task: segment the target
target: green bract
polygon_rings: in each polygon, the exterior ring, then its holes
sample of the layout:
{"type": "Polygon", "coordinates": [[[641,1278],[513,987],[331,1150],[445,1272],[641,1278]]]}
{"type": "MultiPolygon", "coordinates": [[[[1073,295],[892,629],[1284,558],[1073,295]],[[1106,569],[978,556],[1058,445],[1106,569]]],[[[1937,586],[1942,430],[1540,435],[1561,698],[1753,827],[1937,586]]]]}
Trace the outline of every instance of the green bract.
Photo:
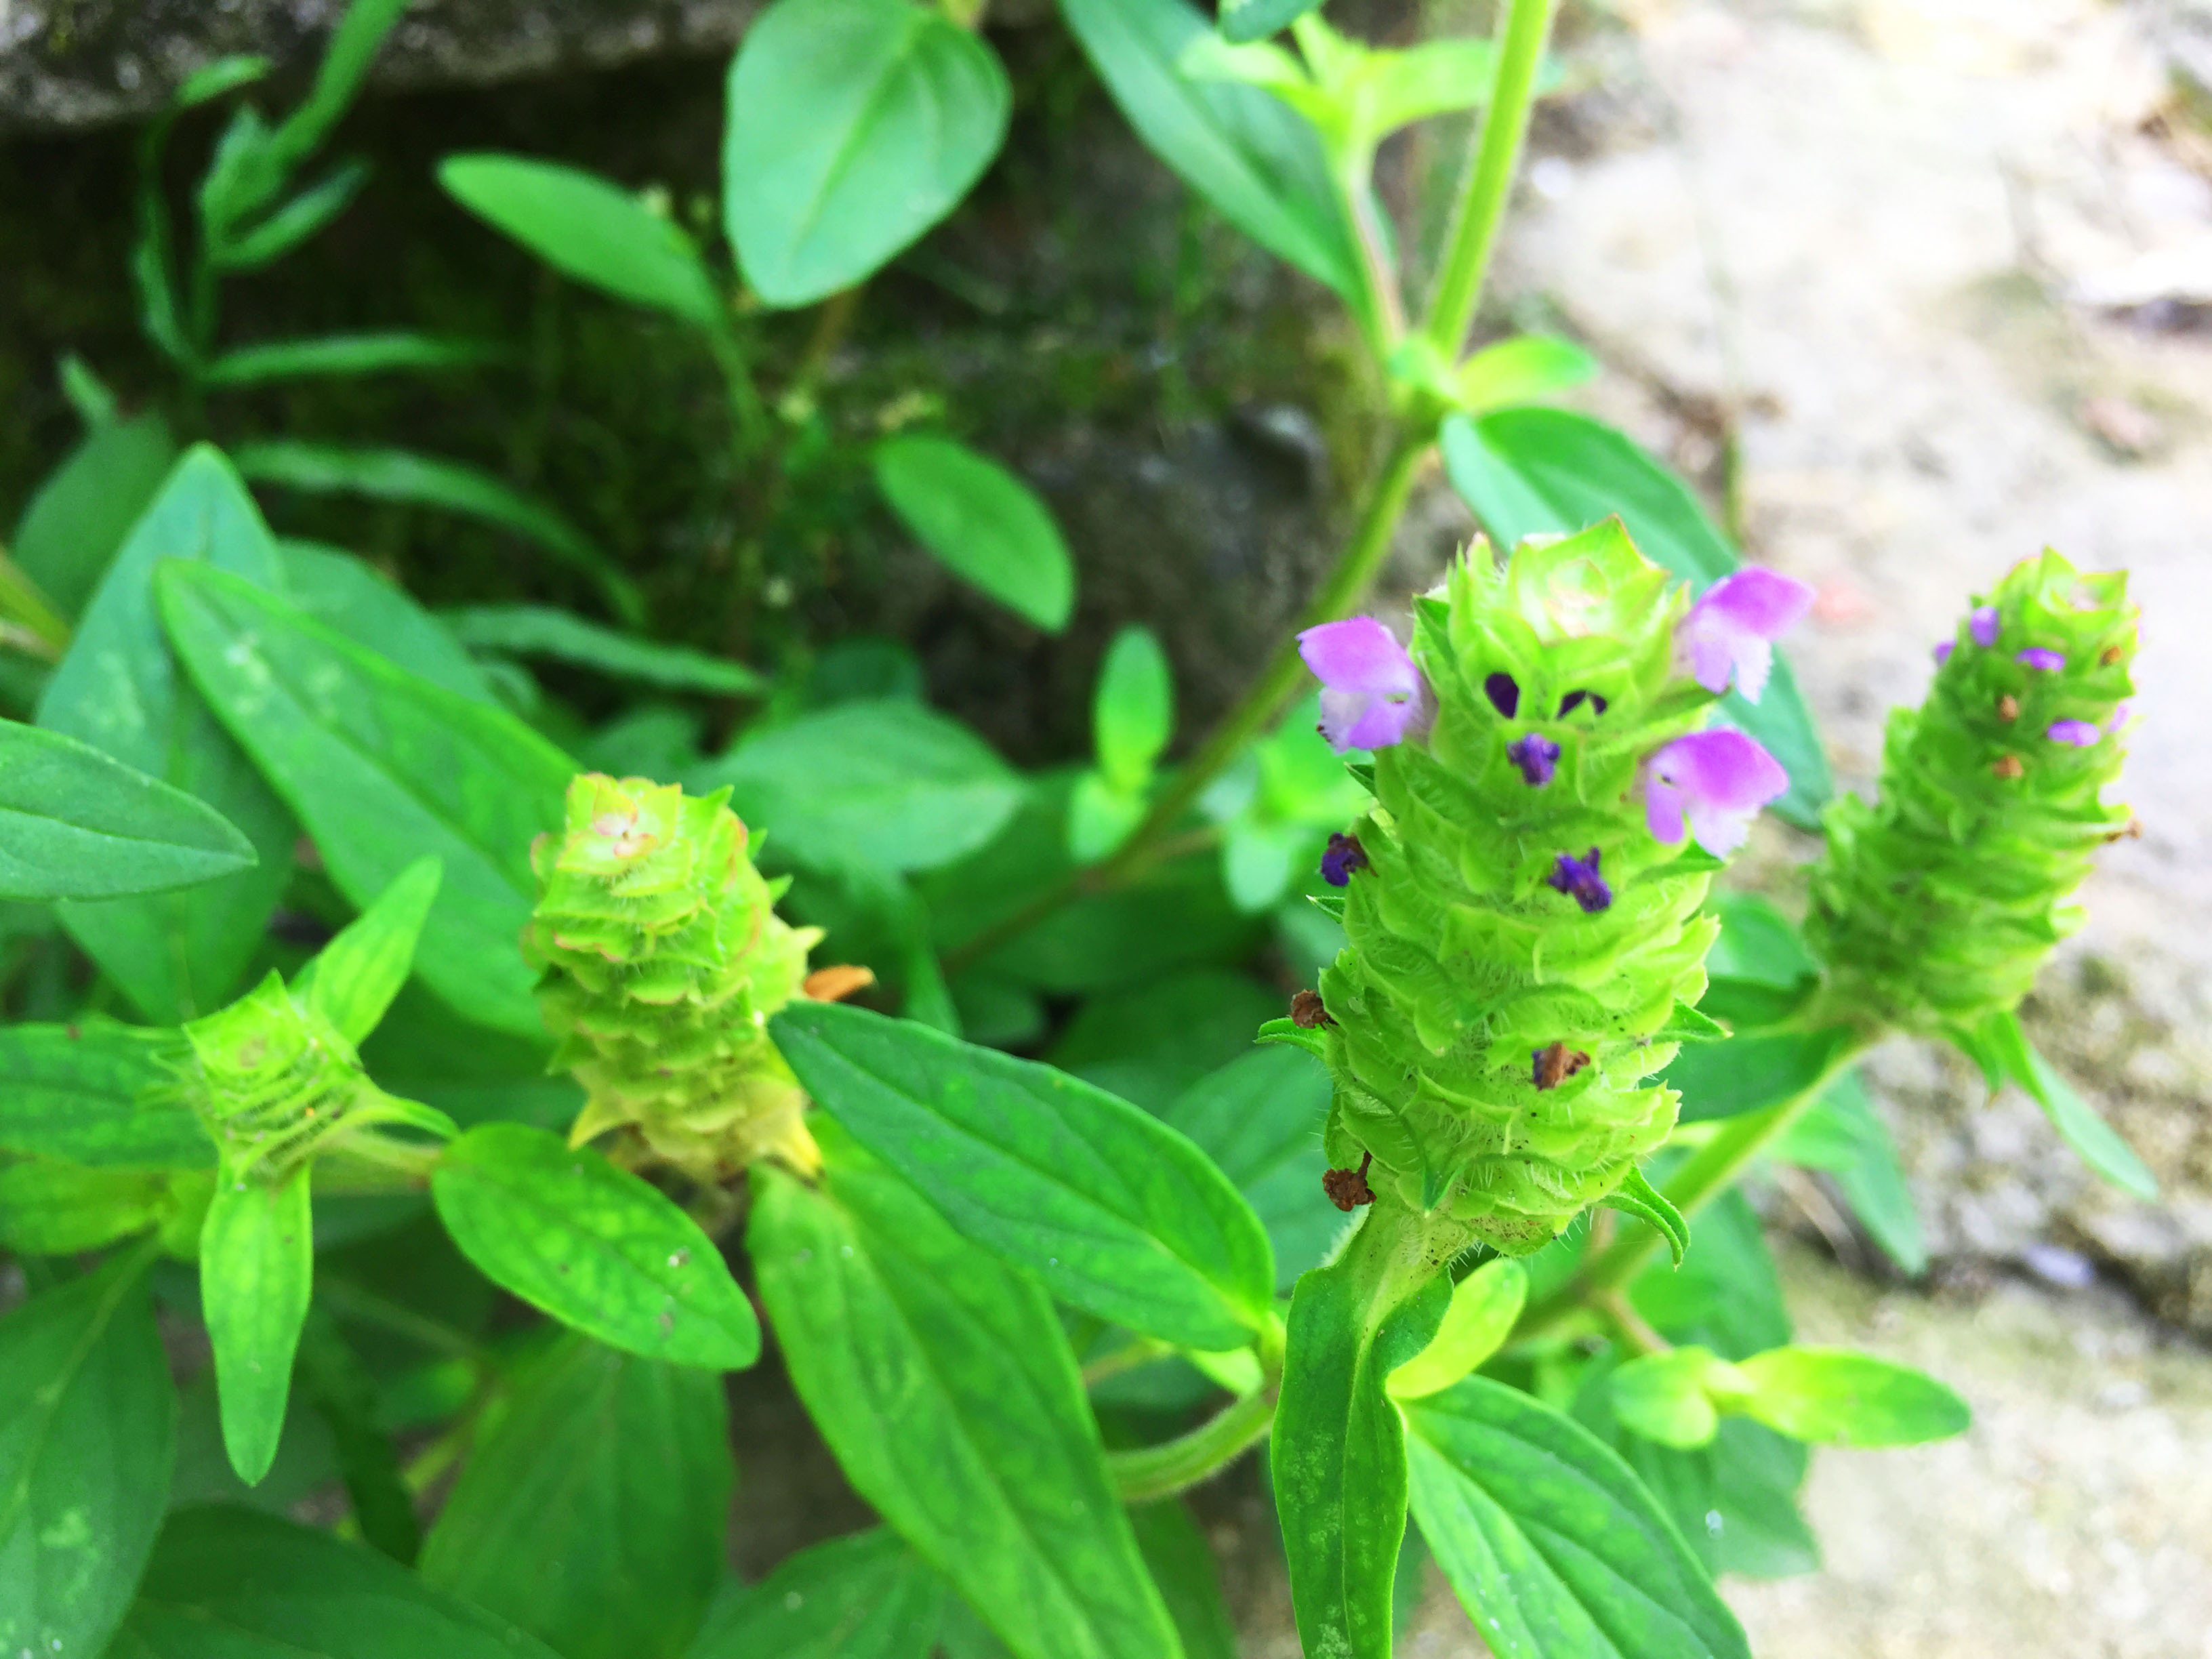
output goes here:
{"type": "Polygon", "coordinates": [[[1705,991],[1704,958],[1717,925],[1697,914],[1717,862],[1690,846],[1661,844],[1645,826],[1638,770],[1658,747],[1699,726],[1713,696],[1674,671],[1674,629],[1686,600],[1613,520],[1565,540],[1522,543],[1499,568],[1482,544],[1454,567],[1442,592],[1417,601],[1412,654],[1434,692],[1437,714],[1428,739],[1378,750],[1371,778],[1376,805],[1357,830],[1369,867],[1352,875],[1342,916],[1350,945],[1321,977],[1328,1017],[1319,1046],[1336,1082],[1324,1144],[1334,1163],[1349,1167],[1371,1154],[1370,1185],[1392,1182],[1407,1207],[1450,1216],[1480,1240],[1516,1255],[1540,1248],[1583,1208],[1611,1194],[1674,1126],[1676,1094],[1645,1081],[1677,1052],[1668,1031],[1678,1004],[1694,1004],[1705,991]],[[1580,860],[1597,848],[1612,902],[1592,914],[1549,884],[1563,854],[1580,860]],[[1532,786],[1506,748],[1532,732],[1559,745],[1555,776],[1532,786]],[[1540,1079],[1538,1057],[1555,1046],[1567,1075],[1540,1079]]]}
{"type": "Polygon", "coordinates": [[[589,1096],[569,1137],[576,1146],[621,1127],[653,1156],[711,1184],[769,1152],[811,1172],[819,1158],[801,1119],[805,1098],[766,1033],[766,1018],[800,993],[817,930],[789,927],[773,911],[781,887],[763,878],[746,854],[747,829],[727,807],[728,789],[691,799],[677,786],[586,774],[570,783],[563,833],[541,836],[532,852],[540,896],[523,942],[526,956],[545,971],[538,993],[545,1023],[559,1041],[554,1063],[571,1069],[589,1096]]]}
{"type": "Polygon", "coordinates": [[[2126,831],[2130,811],[2100,799],[2124,757],[2118,730],[2136,642],[2136,610],[2124,599],[2125,574],[2081,574],[2062,556],[2048,551],[2016,567],[1963,623],[1922,708],[1893,711],[1887,730],[1878,805],[1846,796],[1827,811],[1828,854],[1814,872],[1807,935],[1831,967],[1835,1005],[1846,1017],[1930,1034],[1961,1033],[2018,1004],[2051,947],[2081,926],[2081,912],[2069,902],[2099,847],[2126,831]]]}

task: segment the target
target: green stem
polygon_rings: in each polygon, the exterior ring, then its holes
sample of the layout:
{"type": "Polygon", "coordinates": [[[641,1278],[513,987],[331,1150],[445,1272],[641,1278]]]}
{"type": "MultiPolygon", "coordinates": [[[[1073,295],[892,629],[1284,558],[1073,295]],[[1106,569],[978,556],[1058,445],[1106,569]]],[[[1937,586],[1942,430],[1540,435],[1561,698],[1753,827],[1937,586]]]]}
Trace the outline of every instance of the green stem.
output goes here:
{"type": "Polygon", "coordinates": [[[942,968],[949,979],[987,957],[1080,896],[1126,884],[1184,842],[1167,836],[1210,783],[1292,701],[1304,672],[1295,632],[1340,618],[1358,604],[1389,554],[1396,526],[1433,436],[1431,428],[1402,429],[1370,489],[1358,526],[1321,590],[1236,706],[1218,723],[1196,756],[1183,766],[1120,848],[1101,864],[1071,872],[1010,915],[944,954],[942,968]]]}
{"type": "Polygon", "coordinates": [[[758,453],[769,437],[768,415],[741,344],[726,321],[720,321],[708,331],[711,349],[726,383],[726,391],[739,441],[738,451],[741,460],[758,453]]]}
{"type": "Polygon", "coordinates": [[[1470,160],[1425,330],[1449,361],[1457,360],[1474,317],[1496,238],[1508,204],[1534,101],[1534,84],[1558,0],[1500,0],[1508,8],[1498,37],[1496,82],[1470,160]]]}
{"type": "MultiPolygon", "coordinates": [[[[1808,1086],[1774,1106],[1726,1120],[1720,1131],[1679,1166],[1663,1186],[1664,1195],[1686,1218],[1732,1184],[1751,1161],[1766,1151],[1863,1051],[1863,1042],[1847,1045],[1808,1086]]],[[[1512,1340],[1519,1342],[1546,1335],[1580,1309],[1589,1307],[1609,1313],[1607,1298],[1627,1285],[1660,1248],[1660,1236],[1649,1225],[1624,1226],[1612,1243],[1589,1259],[1567,1284],[1529,1307],[1515,1328],[1512,1340]]]]}
{"type": "Polygon", "coordinates": [[[1107,1455],[1107,1463],[1119,1495],[1126,1503],[1141,1502],[1174,1495],[1212,1476],[1265,1437],[1273,1421],[1279,1379],[1272,1377],[1266,1386],[1238,1400],[1190,1433],[1156,1446],[1107,1455]]]}

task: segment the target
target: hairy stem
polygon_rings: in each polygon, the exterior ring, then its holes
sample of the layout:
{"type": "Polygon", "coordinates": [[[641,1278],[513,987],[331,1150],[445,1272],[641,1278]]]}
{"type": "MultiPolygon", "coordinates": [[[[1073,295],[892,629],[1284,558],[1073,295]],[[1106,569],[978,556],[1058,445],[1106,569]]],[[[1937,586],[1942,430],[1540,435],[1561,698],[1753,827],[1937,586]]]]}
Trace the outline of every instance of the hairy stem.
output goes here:
{"type": "Polygon", "coordinates": [[[1474,316],[1523,145],[1534,100],[1534,84],[1558,0],[1501,0],[1505,11],[1498,40],[1496,82],[1469,161],[1425,325],[1428,337],[1449,360],[1456,360],[1474,316]]]}
{"type": "Polygon", "coordinates": [[[1279,1378],[1272,1378],[1265,1386],[1232,1403],[1198,1428],[1172,1441],[1139,1449],[1107,1454],[1107,1463],[1117,1492],[1124,1502],[1140,1502],[1171,1496],[1209,1479],[1265,1437],[1273,1421],[1279,1378]]]}

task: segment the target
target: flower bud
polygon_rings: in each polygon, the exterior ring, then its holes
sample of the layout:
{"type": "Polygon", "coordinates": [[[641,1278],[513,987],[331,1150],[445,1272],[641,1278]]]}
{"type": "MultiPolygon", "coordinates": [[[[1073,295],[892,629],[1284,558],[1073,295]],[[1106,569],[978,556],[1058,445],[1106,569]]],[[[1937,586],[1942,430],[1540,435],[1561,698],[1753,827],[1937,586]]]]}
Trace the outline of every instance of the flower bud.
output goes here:
{"type": "MultiPolygon", "coordinates": [[[[1687,599],[1613,520],[1567,539],[1522,544],[1500,568],[1479,542],[1437,593],[1417,601],[1410,656],[1421,684],[1392,694],[1423,718],[1373,757],[1374,808],[1358,825],[1342,907],[1348,945],[1321,978],[1325,1018],[1268,1033],[1310,1046],[1328,1063],[1336,1085],[1324,1141],[1332,1163],[1348,1170],[1367,1158],[1366,1182],[1510,1255],[1540,1249],[1586,1206],[1606,1199],[1672,1130],[1678,1097],[1650,1079],[1675,1054],[1676,1006],[1698,1001],[1716,922],[1698,914],[1711,875],[1755,810],[1787,784],[1765,751],[1738,733],[1700,732],[1717,692],[1700,683],[1677,637],[1687,599]]],[[[1301,643],[1325,681],[1361,636],[1315,629],[1301,643]]]]}
{"type": "Polygon", "coordinates": [[[2081,911],[2069,902],[2099,846],[2126,830],[2128,809],[2104,805],[2101,791],[2118,775],[2138,613],[2126,600],[2124,573],[2082,575],[2055,551],[2021,563],[1960,624],[1920,708],[1894,710],[1887,726],[1877,805],[1847,796],[1828,809],[1828,853],[1814,876],[1807,935],[1832,970],[1831,998],[1843,1017],[1936,1035],[1964,1031],[2019,1003],[2051,948],[2081,925],[2081,911]]]}
{"type": "Polygon", "coordinates": [[[526,957],[544,973],[538,992],[543,1018],[558,1042],[554,1063],[574,1073],[588,1098],[570,1133],[573,1145],[623,1128],[654,1157],[711,1184],[771,1152],[811,1171],[819,1157],[801,1119],[805,1097],[766,1033],[767,1018],[800,992],[817,930],[791,928],[774,913],[781,886],[764,879],[746,854],[747,829],[726,805],[729,791],[689,799],[678,786],[592,774],[577,776],[568,788],[564,832],[540,836],[532,850],[540,896],[523,939],[526,957]]]}

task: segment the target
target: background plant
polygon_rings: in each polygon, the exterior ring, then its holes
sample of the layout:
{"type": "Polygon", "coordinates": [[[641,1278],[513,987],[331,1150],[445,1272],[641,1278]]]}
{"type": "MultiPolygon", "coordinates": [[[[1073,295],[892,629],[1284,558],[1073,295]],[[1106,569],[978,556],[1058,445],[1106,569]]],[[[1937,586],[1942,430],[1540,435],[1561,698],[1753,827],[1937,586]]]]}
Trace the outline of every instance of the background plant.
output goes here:
{"type": "MultiPolygon", "coordinates": [[[[123,1621],[155,1652],[202,1637],[208,1619],[332,1652],[389,1650],[405,1619],[450,1644],[530,1640],[567,1652],[1219,1652],[1227,1638],[1217,1589],[1176,1493],[1229,1464],[1269,1431],[1288,1365],[1329,1366],[1362,1340],[1290,1346],[1279,1300],[1341,1230],[1314,1135],[1329,1085],[1296,1049],[1247,1051],[1343,939],[1325,897],[1322,848],[1367,793],[1313,733],[1287,636],[1245,697],[1178,763],[1173,686],[1156,644],[1125,635],[1099,677],[1088,763],[1025,776],[915,696],[910,658],[780,647],[758,668],[627,630],[623,587],[602,581],[605,619],[533,605],[430,614],[348,556],[270,536],[238,473],[283,473],[198,447],[151,486],[73,617],[20,583],[22,640],[58,658],[3,777],[28,821],[13,896],[50,906],[92,969],[46,944],[14,990],[21,1021],[2,1041],[7,1240],[36,1295],[9,1317],[6,1417],[38,1431],[5,1487],[30,1561],[9,1638],[96,1647],[123,1621]],[[763,1585],[716,1595],[733,1479],[717,1371],[752,1363],[755,1292],[787,1368],[848,1480],[888,1524],[795,1556],[763,1585]],[[205,1323],[220,1389],[201,1384],[202,1436],[217,1432],[233,1467],[268,1492],[334,1471],[358,1546],[229,1510],[184,1510],[163,1527],[173,1390],[147,1305],[152,1285],[174,1327],[205,1323]],[[766,1048],[739,1068],[819,1109],[766,1151],[728,1087],[682,1095],[655,1123],[576,1062],[611,1044],[672,1058],[712,1018],[680,1024],[671,1008],[775,1015],[766,1048]],[[862,963],[881,988],[732,973],[773,930],[754,860],[831,963],[862,963]],[[575,663],[650,692],[595,728],[515,713],[543,709],[524,659],[575,663]],[[565,1037],[550,1054],[538,969],[559,963],[565,1037]],[[295,1562],[301,1601],[270,1596],[260,1565],[295,1562]],[[49,1571],[75,1504],[93,1542],[49,1571]],[[731,742],[704,741],[704,713],[744,715],[731,742]]],[[[1894,1162],[1847,1060],[1887,1022],[1917,1023],[1926,989],[1836,942],[1902,854],[1845,820],[1836,863],[1820,877],[1828,966],[1771,906],[1726,895],[1697,1013],[1729,1022],[1728,1041],[1692,1043],[1665,1073],[1686,1107],[1672,1170],[1609,1240],[1579,1229],[1523,1267],[1460,1254],[1389,1337],[1408,1364],[1347,1395],[1386,1449],[1413,1421],[1419,1527],[1494,1644],[1572,1652],[1631,1601],[1664,1610],[1656,1651],[1740,1650],[1706,1575],[1809,1559],[1791,1504],[1807,1440],[1905,1441],[1956,1429],[1941,1387],[1874,1362],[1795,1348],[1749,1212],[1718,1194],[1765,1152],[1834,1169],[1878,1236],[1910,1266],[1916,1247],[1894,1162]],[[1488,1577],[1477,1539],[1528,1539],[1575,1512],[1607,1570],[1488,1577]],[[1522,1468],[1572,1468],[1592,1503],[1555,1509],[1522,1468]],[[1679,1272],[1650,1266],[1679,1208],[1696,1228],[1679,1272]]],[[[1701,587],[1735,568],[1692,497],[1617,433],[1535,401],[1590,371],[1563,341],[1524,337],[1462,354],[1531,102],[1540,85],[1547,7],[1505,7],[1497,41],[1369,49],[1292,19],[1295,51],[1227,39],[1285,21],[1255,3],[1222,33],[1172,0],[1069,5],[1069,24],[1134,125],[1199,192],[1267,246],[1335,291],[1390,390],[1342,560],[1310,601],[1317,624],[1356,608],[1422,466],[1438,450],[1500,548],[1614,514],[1650,558],[1701,587]],[[1425,301],[1407,292],[1370,168],[1386,134],[1440,112],[1480,106],[1459,206],[1425,301]]],[[[771,345],[775,309],[822,304],[811,338],[849,326],[855,285],[951,209],[1004,131],[1006,86],[989,46],[947,16],[906,3],[781,0],[733,67],[720,276],[687,228],[603,182],[525,158],[471,155],[440,171],[471,209],[583,282],[691,330],[727,387],[731,476],[749,479],[719,640],[778,643],[747,610],[802,565],[816,489],[856,478],[963,577],[1039,627],[1058,626],[1073,577],[1034,495],[988,459],[927,429],[854,446],[820,416],[817,360],[771,345]],[[794,144],[777,99],[852,112],[853,170],[794,144]],[[920,146],[901,121],[918,87],[947,89],[963,118],[920,146]]],[[[1885,803],[1912,782],[1977,799],[2055,862],[2040,876],[2046,899],[2071,882],[1995,769],[2008,755],[2075,764],[2069,800],[2106,777],[2125,642],[2000,591],[1999,641],[2065,659],[2056,670],[1996,649],[1971,622],[1885,803]],[[2001,721],[1994,696],[2056,698],[2001,721]]],[[[1294,1586],[1317,1650],[1387,1651],[1406,1494],[1379,1483],[1284,1492],[1294,1586]]],[[[2108,1137],[2002,1022],[2013,980],[1958,1034],[2136,1179],[2108,1137]]],[[[1784,668],[1757,705],[1726,704],[1784,763],[1796,816],[1826,793],[1817,744],[1784,668]]],[[[267,177],[301,143],[239,117],[240,176],[267,177]]],[[[1341,1424],[1285,1424],[1310,1443],[1344,1443],[1341,1424]]],[[[287,482],[332,475],[295,445],[287,482]]]]}

